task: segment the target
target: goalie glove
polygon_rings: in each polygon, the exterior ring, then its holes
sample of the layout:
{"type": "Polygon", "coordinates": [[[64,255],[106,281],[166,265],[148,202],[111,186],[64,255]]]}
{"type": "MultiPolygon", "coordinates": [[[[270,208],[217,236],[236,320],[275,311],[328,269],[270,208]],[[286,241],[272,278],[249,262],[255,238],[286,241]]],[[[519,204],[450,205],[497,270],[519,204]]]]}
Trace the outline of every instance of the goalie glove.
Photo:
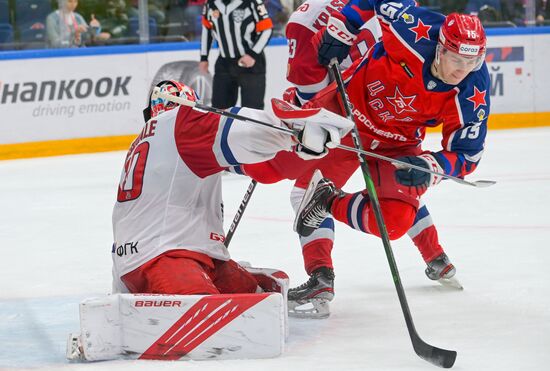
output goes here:
{"type": "Polygon", "coordinates": [[[327,132],[323,130],[320,126],[307,124],[300,132],[297,138],[298,142],[295,148],[295,153],[301,158],[305,160],[310,160],[322,158],[328,154],[328,149],[326,146],[328,137],[327,132]]]}
{"type": "MultiPolygon", "coordinates": [[[[408,168],[403,165],[396,164],[397,169],[396,172],[396,178],[399,183],[406,186],[412,186],[426,188],[437,184],[444,178],[433,174],[416,169],[408,168]]],[[[437,160],[432,154],[427,153],[417,156],[408,156],[397,158],[398,160],[436,172],[440,173],[444,173],[444,170],[437,160]]]]}
{"type": "Polygon", "coordinates": [[[355,41],[360,30],[354,27],[346,21],[344,16],[340,14],[335,14],[329,18],[325,32],[323,34],[318,50],[318,62],[322,65],[329,65],[332,59],[336,58],[339,63],[346,58],[349,53],[350,48],[355,41]]]}
{"type": "Polygon", "coordinates": [[[341,138],[348,134],[354,126],[353,121],[322,108],[301,109],[281,100],[273,98],[271,101],[273,111],[276,117],[298,132],[296,139],[298,143],[295,149],[297,155],[306,160],[324,157],[328,153],[328,149],[333,148],[340,144],[341,138]]]}

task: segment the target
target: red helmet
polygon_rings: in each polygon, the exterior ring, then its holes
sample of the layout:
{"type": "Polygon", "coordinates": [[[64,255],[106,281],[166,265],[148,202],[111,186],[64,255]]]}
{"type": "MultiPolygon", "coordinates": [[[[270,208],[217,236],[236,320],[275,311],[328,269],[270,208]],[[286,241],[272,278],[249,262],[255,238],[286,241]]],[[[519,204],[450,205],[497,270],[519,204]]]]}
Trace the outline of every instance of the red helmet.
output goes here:
{"type": "Polygon", "coordinates": [[[486,37],[484,29],[478,17],[476,16],[456,13],[452,13],[447,16],[443,25],[441,26],[439,34],[439,43],[449,50],[457,54],[465,56],[484,56],[486,49],[486,37]]]}
{"type": "MultiPolygon", "coordinates": [[[[198,96],[192,88],[184,84],[174,80],[164,80],[155,85],[159,87],[161,92],[167,93],[179,97],[195,102],[199,100],[198,96]]],[[[144,118],[147,122],[150,118],[158,116],[162,112],[168,111],[178,106],[177,104],[160,97],[153,99],[151,92],[149,106],[144,111],[144,118]]]]}

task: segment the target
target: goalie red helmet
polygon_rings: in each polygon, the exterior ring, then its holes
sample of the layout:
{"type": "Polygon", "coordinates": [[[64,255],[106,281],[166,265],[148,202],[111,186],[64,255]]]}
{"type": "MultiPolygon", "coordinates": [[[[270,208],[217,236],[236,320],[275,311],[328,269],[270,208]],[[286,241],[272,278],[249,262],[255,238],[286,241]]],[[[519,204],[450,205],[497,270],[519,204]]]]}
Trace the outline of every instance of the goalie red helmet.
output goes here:
{"type": "Polygon", "coordinates": [[[453,52],[462,56],[477,57],[485,55],[486,47],[486,37],[484,29],[478,17],[477,16],[454,13],[452,13],[447,16],[443,25],[441,26],[439,36],[439,43],[448,50],[453,52]]]}
{"type": "MultiPolygon", "coordinates": [[[[195,102],[199,100],[199,98],[195,91],[190,87],[180,82],[173,80],[165,80],[158,83],[156,87],[160,88],[160,92],[167,93],[179,97],[184,98],[190,101],[195,102]]],[[[149,106],[144,111],[144,118],[146,122],[151,118],[155,117],[162,113],[177,107],[178,104],[167,100],[161,97],[153,98],[151,93],[149,101],[149,106]]]]}

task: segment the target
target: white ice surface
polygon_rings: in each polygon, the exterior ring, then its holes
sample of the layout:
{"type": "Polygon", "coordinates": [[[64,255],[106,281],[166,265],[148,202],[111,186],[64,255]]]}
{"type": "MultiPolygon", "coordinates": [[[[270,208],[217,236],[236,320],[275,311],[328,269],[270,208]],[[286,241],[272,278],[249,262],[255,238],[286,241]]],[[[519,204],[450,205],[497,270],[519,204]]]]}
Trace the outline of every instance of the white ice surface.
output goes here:
{"type": "MultiPolygon", "coordinates": [[[[336,270],[336,294],[330,318],[325,320],[291,320],[288,346],[282,357],[264,360],[182,362],[126,361],[71,364],[64,360],[66,335],[78,329],[78,303],[82,298],[109,293],[111,283],[111,211],[124,152],[110,153],[0,162],[0,369],[135,371],[140,370],[352,370],[432,370],[436,368],[417,357],[412,349],[381,242],[338,223],[336,246],[333,254],[336,270]]],[[[495,371],[550,370],[550,245],[550,128],[490,132],[481,166],[469,179],[494,179],[499,183],[491,188],[477,189],[446,181],[428,192],[426,200],[440,233],[441,242],[458,269],[458,276],[465,288],[463,292],[446,289],[425,278],[423,261],[408,236],[393,242],[394,252],[418,333],[428,343],[459,352],[454,370],[495,371]]],[[[246,260],[257,266],[281,268],[291,276],[291,287],[306,280],[298,240],[292,232],[292,214],[288,199],[291,182],[274,185],[259,185],[231,244],[230,250],[235,260],[246,260]]],[[[225,220],[229,224],[248,184],[245,177],[228,176],[224,178],[225,220]]],[[[347,191],[360,190],[364,181],[357,173],[345,187],[347,191]]],[[[427,148],[438,148],[438,136],[428,136],[427,148]]]]}

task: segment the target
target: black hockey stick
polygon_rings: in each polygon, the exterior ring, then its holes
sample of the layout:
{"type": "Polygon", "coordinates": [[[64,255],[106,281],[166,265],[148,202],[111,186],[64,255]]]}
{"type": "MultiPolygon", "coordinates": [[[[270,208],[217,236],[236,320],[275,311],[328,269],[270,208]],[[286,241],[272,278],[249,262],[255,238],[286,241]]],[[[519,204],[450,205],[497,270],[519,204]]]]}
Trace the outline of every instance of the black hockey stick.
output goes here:
{"type": "MultiPolygon", "coordinates": [[[[458,352],[438,348],[428,344],[421,339],[416,330],[413,321],[392,250],[389,237],[381,211],[380,205],[372,178],[367,164],[367,160],[365,154],[358,154],[361,168],[366,185],[367,190],[381,237],[396,289],[414,350],[419,357],[437,366],[445,368],[451,368],[455,361],[458,352]]],[[[354,118],[351,109],[351,104],[348,97],[339,68],[338,62],[334,59],[331,63],[330,67],[335,78],[341,99],[345,109],[347,118],[353,121],[354,118]]],[[[355,124],[351,133],[354,145],[358,149],[363,150],[363,148],[357,127],[355,124]]]]}
{"type": "Polygon", "coordinates": [[[226,235],[224,243],[226,247],[228,247],[237,227],[239,224],[243,214],[254,191],[257,184],[257,180],[252,180],[249,185],[247,189],[239,207],[233,219],[233,221],[226,235]]]}

